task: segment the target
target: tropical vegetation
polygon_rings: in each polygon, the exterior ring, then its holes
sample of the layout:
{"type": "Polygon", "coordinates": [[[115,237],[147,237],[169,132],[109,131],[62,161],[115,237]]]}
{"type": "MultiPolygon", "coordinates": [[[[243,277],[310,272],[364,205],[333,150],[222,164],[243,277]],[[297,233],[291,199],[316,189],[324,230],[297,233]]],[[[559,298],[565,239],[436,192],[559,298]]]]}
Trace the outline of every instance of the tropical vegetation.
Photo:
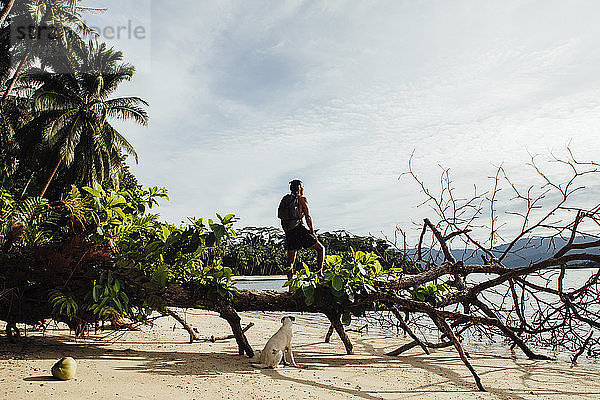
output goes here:
{"type": "MultiPolygon", "coordinates": [[[[286,273],[286,254],[283,230],[272,227],[245,227],[238,230],[236,236],[223,244],[223,263],[229,267],[239,275],[274,275],[286,273]]],[[[361,236],[352,234],[344,230],[331,232],[317,233],[318,239],[325,247],[328,255],[348,255],[354,250],[378,255],[379,261],[384,269],[388,269],[394,266],[403,266],[408,272],[419,267],[414,264],[410,263],[401,251],[385,240],[369,236],[361,236]]],[[[311,250],[303,250],[298,253],[295,270],[300,269],[304,263],[311,266],[316,265],[316,253],[311,250]]]]}
{"type": "MultiPolygon", "coordinates": [[[[65,322],[80,336],[99,322],[109,320],[116,324],[127,321],[143,321],[154,311],[165,312],[164,292],[169,285],[200,288],[204,296],[217,302],[227,301],[237,292],[231,278],[233,274],[270,274],[283,272],[285,258],[281,231],[274,228],[244,228],[237,236],[233,228],[236,217],[230,214],[212,219],[192,218],[186,223],[178,225],[162,222],[154,211],[160,200],[168,200],[166,189],[155,187],[143,189],[125,162],[128,156],[137,162],[137,153],[125,134],[115,128],[113,121],[129,121],[141,125],[148,124],[147,102],[139,97],[120,97],[116,94],[121,84],[134,78],[135,68],[126,62],[121,52],[99,41],[83,21],[80,8],[75,0],[18,0],[4,5],[0,39],[3,63],[0,67],[0,84],[3,91],[0,103],[0,245],[0,311],[7,322],[9,335],[18,332],[15,322],[44,323],[48,317],[65,322]]],[[[303,288],[327,284],[338,290],[340,275],[347,279],[348,296],[369,287],[380,272],[404,260],[382,241],[367,237],[356,237],[340,231],[318,235],[332,254],[358,254],[375,251],[382,257],[375,276],[366,276],[362,267],[327,273],[303,288]],[[366,282],[362,289],[355,282],[366,282]]],[[[314,265],[314,254],[304,253],[299,256],[299,265],[314,265]]],[[[340,267],[330,256],[326,265],[340,267]]],[[[300,272],[299,279],[309,279],[300,272]]]]}
{"type": "Polygon", "coordinates": [[[0,139],[1,181],[7,189],[21,197],[28,193],[56,200],[69,191],[72,184],[93,186],[98,183],[118,184],[119,179],[125,175],[125,157],[130,154],[137,162],[137,155],[132,145],[121,132],[117,131],[111,122],[117,120],[132,121],[141,125],[148,124],[147,102],[138,97],[113,97],[119,85],[133,78],[135,67],[124,62],[122,53],[99,42],[81,18],[75,1],[20,1],[15,2],[5,24],[0,27],[1,59],[5,61],[0,67],[0,81],[3,91],[1,104],[0,139]]]}
{"type": "Polygon", "coordinates": [[[574,363],[581,354],[600,355],[599,323],[600,273],[594,269],[584,283],[568,284],[569,263],[600,263],[598,233],[600,204],[578,209],[569,200],[584,187],[579,178],[598,175],[600,164],[590,161],[555,158],[567,171],[558,182],[531,161],[542,183],[522,188],[510,181],[500,166],[491,191],[465,198],[458,195],[446,169],[442,172],[440,192],[430,191],[409,166],[409,174],[417,183],[438,221],[424,220],[413,261],[385,241],[338,231],[318,235],[329,251],[322,269],[315,270],[311,252],[301,255],[293,276],[287,282],[290,292],[237,290],[232,275],[283,273],[284,251],[281,231],[275,228],[247,228],[234,232],[235,214],[217,215],[215,219],[193,218],[179,225],[161,221],[155,207],[168,199],[166,188],[142,188],[126,164],[127,156],[138,157],[126,134],[115,129],[115,119],[147,125],[146,101],[138,97],[117,97],[118,86],[134,77],[134,67],[124,62],[123,54],[97,41],[82,20],[77,0],[18,0],[4,2],[0,17],[0,298],[0,319],[6,321],[8,337],[19,334],[17,323],[44,326],[50,319],[67,323],[78,337],[107,320],[117,326],[146,320],[154,312],[175,316],[169,306],[203,308],[217,312],[231,327],[240,354],[255,355],[240,323],[239,311],[319,312],[325,314],[351,354],[353,347],[342,326],[370,310],[389,312],[395,324],[413,339],[388,355],[397,355],[418,345],[428,355],[430,348],[453,346],[482,391],[482,383],[461,344],[461,335],[471,331],[487,337],[499,335],[533,359],[549,359],[530,346],[563,346],[574,353],[574,363]],[[506,215],[523,219],[520,232],[501,248],[494,241],[506,215]],[[552,245],[551,254],[536,260],[527,259],[526,252],[539,237],[546,237],[552,245]],[[496,197],[502,189],[512,194],[504,216],[500,214],[496,197]],[[484,263],[476,264],[463,254],[476,247],[484,263]],[[507,256],[518,257],[518,265],[508,267],[507,256]],[[424,336],[422,328],[437,330],[437,335],[424,336]],[[467,249],[458,257],[451,246],[467,249]]]}
{"type": "MultiPolygon", "coordinates": [[[[0,257],[0,308],[3,312],[23,298],[35,298],[52,307],[50,315],[56,320],[67,322],[79,336],[91,325],[102,320],[120,321],[125,317],[133,321],[143,320],[153,311],[163,309],[161,294],[168,283],[198,284],[214,297],[230,295],[232,271],[221,264],[220,258],[214,256],[214,249],[225,237],[233,233],[232,228],[235,218],[232,214],[213,220],[194,220],[180,226],[159,222],[158,215],[150,212],[160,199],[168,198],[165,190],[156,187],[143,190],[106,190],[98,185],[79,189],[75,185],[63,200],[51,202],[41,197],[18,200],[5,190],[0,191],[0,222],[3,229],[0,239],[4,244],[0,257]]],[[[44,320],[42,308],[39,315],[13,315],[13,319],[30,318],[32,323],[44,320]]]]}

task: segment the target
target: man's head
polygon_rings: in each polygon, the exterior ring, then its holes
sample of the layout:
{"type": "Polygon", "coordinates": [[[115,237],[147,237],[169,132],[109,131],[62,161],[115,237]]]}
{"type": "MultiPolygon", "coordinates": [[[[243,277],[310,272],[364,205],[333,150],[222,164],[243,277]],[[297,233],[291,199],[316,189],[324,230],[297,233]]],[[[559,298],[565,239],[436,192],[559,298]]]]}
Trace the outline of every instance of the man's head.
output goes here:
{"type": "Polygon", "coordinates": [[[293,179],[295,180],[290,181],[290,189],[291,193],[297,193],[302,194],[303,189],[302,185],[302,181],[297,179],[293,179]]]}

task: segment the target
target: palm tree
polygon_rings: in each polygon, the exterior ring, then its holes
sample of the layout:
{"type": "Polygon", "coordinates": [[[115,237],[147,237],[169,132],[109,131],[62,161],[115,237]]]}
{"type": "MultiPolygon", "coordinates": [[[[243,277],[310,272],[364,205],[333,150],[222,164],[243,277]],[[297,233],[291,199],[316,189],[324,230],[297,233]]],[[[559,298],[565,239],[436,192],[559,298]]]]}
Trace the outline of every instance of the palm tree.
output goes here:
{"type": "Polygon", "coordinates": [[[34,156],[35,143],[30,142],[34,137],[24,137],[20,129],[30,117],[31,103],[30,99],[24,98],[13,98],[5,104],[0,113],[0,183],[9,182],[14,185],[16,176],[20,175],[25,163],[29,163],[34,156]]]}
{"type": "Polygon", "coordinates": [[[34,118],[23,128],[29,132],[40,132],[42,137],[55,156],[54,168],[39,196],[44,195],[52,179],[61,166],[76,171],[76,182],[91,185],[110,179],[117,181],[123,166],[122,161],[123,153],[133,155],[137,163],[137,155],[132,145],[109,123],[109,119],[132,120],[141,125],[147,126],[148,116],[144,108],[149,103],[138,97],[109,98],[121,83],[131,79],[135,69],[132,65],[122,62],[123,53],[91,40],[88,45],[75,48],[76,72],[72,74],[56,74],[40,69],[35,69],[22,77],[25,82],[36,83],[40,86],[33,95],[34,118]]]}
{"type": "Polygon", "coordinates": [[[77,0],[22,0],[12,4],[11,23],[9,30],[16,34],[12,39],[12,46],[10,50],[10,56],[13,61],[13,67],[16,67],[11,79],[7,81],[7,86],[0,101],[0,105],[4,104],[14,88],[19,78],[26,68],[34,64],[37,58],[44,67],[55,56],[70,56],[72,43],[81,40],[77,32],[86,35],[91,35],[95,33],[82,21],[78,12],[82,10],[76,6],[77,0]],[[32,28],[36,31],[32,34],[23,34],[32,28]],[[38,35],[44,31],[44,36],[38,35]],[[49,36],[51,31],[53,36],[49,36]]]}

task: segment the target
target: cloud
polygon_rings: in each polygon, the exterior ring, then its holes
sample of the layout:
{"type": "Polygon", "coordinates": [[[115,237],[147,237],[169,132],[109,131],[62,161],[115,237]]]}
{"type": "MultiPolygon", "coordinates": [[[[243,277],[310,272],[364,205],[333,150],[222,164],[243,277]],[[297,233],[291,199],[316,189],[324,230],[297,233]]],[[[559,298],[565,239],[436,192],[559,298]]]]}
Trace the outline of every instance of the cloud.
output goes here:
{"type": "Polygon", "coordinates": [[[189,216],[233,211],[242,217],[241,225],[276,225],[275,209],[291,178],[303,178],[317,226],[323,230],[345,228],[358,233],[385,231],[390,236],[395,225],[407,228],[427,211],[413,207],[422,199],[415,184],[399,179],[414,149],[416,167],[427,183],[437,184],[441,164],[453,170],[457,187],[470,191],[473,183],[485,182],[501,162],[520,180],[531,179],[521,166],[532,153],[548,154],[570,145],[583,158],[593,158],[599,151],[596,129],[599,122],[599,77],[595,72],[600,56],[596,40],[600,31],[593,17],[599,6],[585,2],[585,8],[567,7],[560,2],[547,2],[542,9],[529,3],[481,3],[475,9],[470,2],[327,1],[179,2],[154,1],[152,25],[152,74],[139,77],[126,91],[145,95],[151,100],[151,129],[126,128],[142,158],[135,171],[143,183],[169,186],[173,203],[162,210],[164,217],[175,222],[189,216]]]}

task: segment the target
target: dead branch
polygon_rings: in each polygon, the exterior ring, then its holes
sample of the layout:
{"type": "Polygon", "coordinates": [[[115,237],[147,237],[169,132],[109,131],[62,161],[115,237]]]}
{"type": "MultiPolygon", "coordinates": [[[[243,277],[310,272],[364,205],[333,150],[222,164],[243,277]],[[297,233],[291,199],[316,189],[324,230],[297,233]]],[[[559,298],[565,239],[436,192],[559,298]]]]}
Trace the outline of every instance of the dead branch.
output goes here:
{"type": "Polygon", "coordinates": [[[193,343],[194,339],[195,340],[197,341],[201,339],[196,335],[194,328],[189,325],[186,320],[179,315],[179,314],[172,310],[167,307],[165,307],[163,311],[164,315],[167,315],[172,317],[182,325],[184,329],[188,332],[189,336],[189,343],[193,343]]]}
{"type": "Polygon", "coordinates": [[[485,391],[484,387],[482,386],[481,381],[478,375],[468,360],[467,356],[464,351],[460,342],[453,332],[451,327],[447,323],[444,318],[440,317],[437,313],[431,313],[430,316],[435,324],[450,340],[452,342],[465,366],[469,369],[475,380],[477,386],[480,391],[485,391]]]}
{"type": "MultiPolygon", "coordinates": [[[[210,342],[215,343],[213,342],[220,341],[234,339],[235,335],[231,334],[230,335],[218,336],[211,335],[210,338],[203,338],[197,339],[198,341],[205,342],[210,342]]],[[[242,332],[245,333],[252,327],[255,325],[251,322],[242,329],[242,332]]]]}

